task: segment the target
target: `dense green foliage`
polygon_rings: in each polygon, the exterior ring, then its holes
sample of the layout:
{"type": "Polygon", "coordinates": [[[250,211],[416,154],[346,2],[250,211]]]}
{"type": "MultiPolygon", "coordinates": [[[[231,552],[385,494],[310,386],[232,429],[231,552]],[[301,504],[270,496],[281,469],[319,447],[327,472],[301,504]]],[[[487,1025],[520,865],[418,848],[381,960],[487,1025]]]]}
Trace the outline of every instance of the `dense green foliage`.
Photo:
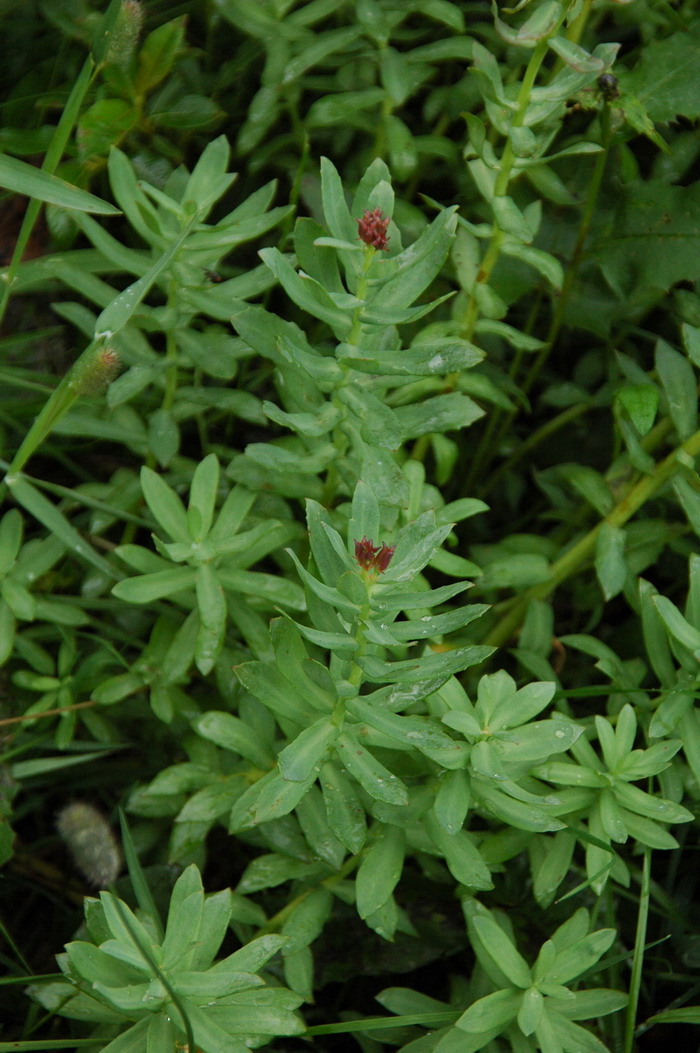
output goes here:
{"type": "Polygon", "coordinates": [[[687,1049],[700,1016],[700,961],[693,841],[700,788],[700,504],[698,394],[700,359],[699,13],[693,0],[524,0],[514,8],[472,0],[111,0],[0,0],[6,55],[0,141],[4,267],[0,309],[0,646],[2,753],[0,926],[8,981],[0,989],[0,1049],[236,1053],[249,1049],[433,1053],[642,1053],[674,1040],[687,1049]]]}

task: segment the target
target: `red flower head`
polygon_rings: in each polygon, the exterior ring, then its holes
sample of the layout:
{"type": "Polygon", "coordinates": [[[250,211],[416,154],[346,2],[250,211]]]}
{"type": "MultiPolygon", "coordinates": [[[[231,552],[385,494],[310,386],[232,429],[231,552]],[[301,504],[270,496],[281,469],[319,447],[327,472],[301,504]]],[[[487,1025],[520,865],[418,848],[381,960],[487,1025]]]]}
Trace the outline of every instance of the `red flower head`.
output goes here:
{"type": "Polygon", "coordinates": [[[355,541],[355,558],[362,569],[371,571],[376,574],[386,570],[391,560],[395,550],[395,546],[388,547],[385,542],[379,547],[375,547],[372,541],[365,536],[361,541],[355,541]]]}
{"type": "Polygon", "coordinates": [[[370,245],[379,250],[386,250],[388,246],[387,230],[390,221],[388,217],[384,217],[380,207],[373,210],[365,210],[361,219],[358,220],[358,236],[365,244],[370,245]]]}

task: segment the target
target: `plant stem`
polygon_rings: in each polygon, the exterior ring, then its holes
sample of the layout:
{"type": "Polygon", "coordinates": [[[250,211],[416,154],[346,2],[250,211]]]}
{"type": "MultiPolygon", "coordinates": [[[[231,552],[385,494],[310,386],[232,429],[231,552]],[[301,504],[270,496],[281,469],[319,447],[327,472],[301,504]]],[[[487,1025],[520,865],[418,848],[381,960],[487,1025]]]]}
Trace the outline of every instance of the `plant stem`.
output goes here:
{"type": "Polygon", "coordinates": [[[544,345],[540,350],[524,381],[523,390],[525,394],[529,393],[548,358],[562,325],[571,290],[581,264],[585,245],[593,217],[609,152],[611,135],[609,106],[606,102],[601,113],[601,150],[597,156],[587,195],[576,243],[566,271],[562,288],[544,345]]]}
{"type": "Polygon", "coordinates": [[[651,850],[644,847],[643,853],[642,882],[640,892],[635,941],[630,982],[630,990],[626,1016],[625,1037],[623,1049],[623,1053],[632,1053],[634,1041],[634,1034],[644,958],[650,897],[651,850]]]}
{"type": "Polygon", "coordinates": [[[93,700],[88,700],[61,707],[51,709],[29,715],[25,714],[18,716],[6,718],[0,720],[0,727],[16,723],[21,723],[30,722],[52,716],[61,715],[65,713],[85,708],[95,707],[98,703],[93,700]]]}
{"type": "Polygon", "coordinates": [[[593,554],[599,532],[604,524],[621,527],[679,470],[684,460],[696,458],[700,453],[700,431],[698,431],[660,462],[652,474],[644,477],[631,486],[609,514],[568,550],[552,566],[549,579],[528,589],[514,600],[510,609],[484,639],[483,644],[499,647],[503,645],[519,627],[525,615],[530,600],[544,598],[552,594],[558,585],[582,567],[593,554]]]}
{"type": "MultiPolygon", "coordinates": [[[[498,224],[495,211],[491,240],[481,263],[462,324],[462,335],[467,340],[472,340],[479,314],[477,287],[488,283],[498,260],[505,234],[498,224]]],[[[516,110],[511,124],[511,128],[519,128],[523,126],[531,100],[531,93],[548,49],[549,34],[536,45],[528,62],[518,95],[516,110]]],[[[467,480],[467,491],[473,490],[475,481],[482,473],[482,468],[491,458],[494,447],[492,436],[495,425],[490,423],[482,437],[474,456],[467,480]]],[[[494,199],[507,196],[516,158],[512,143],[512,138],[508,138],[503,153],[494,187],[494,199]]],[[[566,9],[564,4],[560,18],[552,33],[556,33],[565,17],[566,9]]],[[[453,388],[457,382],[457,374],[447,379],[453,388]]]]}
{"type": "MultiPolygon", "coordinates": [[[[609,107],[606,103],[601,115],[602,131],[602,149],[597,157],[589,187],[577,239],[564,279],[544,344],[539,351],[526,376],[522,386],[522,391],[525,396],[531,391],[550,355],[562,326],[571,291],[583,258],[583,253],[595,209],[609,151],[610,141],[609,107]]],[[[486,479],[490,462],[497,454],[503,438],[508,432],[520,409],[515,409],[502,414],[494,413],[479,446],[470,478],[472,490],[479,475],[486,479]]],[[[494,475],[484,483],[488,490],[494,484],[494,475]]]]}
{"type": "MultiPolygon", "coordinates": [[[[81,106],[96,71],[92,57],[88,56],[79,75],[72,88],[41,166],[41,171],[53,175],[63,155],[69,137],[78,118],[81,106]]],[[[4,276],[4,284],[0,298],[0,325],[1,327],[9,301],[15,277],[30,238],[41,208],[42,202],[36,199],[31,199],[27,207],[8,268],[4,276]]]]}

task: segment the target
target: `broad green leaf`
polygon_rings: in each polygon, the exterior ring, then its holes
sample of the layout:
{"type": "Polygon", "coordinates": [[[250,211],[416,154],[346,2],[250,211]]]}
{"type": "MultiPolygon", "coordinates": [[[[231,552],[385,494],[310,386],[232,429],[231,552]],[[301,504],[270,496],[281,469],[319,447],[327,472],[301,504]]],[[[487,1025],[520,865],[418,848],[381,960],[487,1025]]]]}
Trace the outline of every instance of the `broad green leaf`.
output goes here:
{"type": "Polygon", "coordinates": [[[278,758],[279,769],[284,779],[296,782],[300,782],[306,779],[317,769],[329,748],[336,741],[341,729],[327,718],[323,718],[303,731],[283,749],[278,758]]]}
{"type": "Polygon", "coordinates": [[[683,322],[681,329],[683,343],[690,360],[696,366],[700,367],[700,328],[683,322]]]}
{"type": "Polygon", "coordinates": [[[519,1028],[524,1034],[528,1036],[532,1034],[540,1023],[544,1010],[544,999],[542,993],[536,988],[532,987],[523,994],[517,1020],[519,1028]]]}
{"type": "Polygon", "coordinates": [[[221,584],[211,563],[201,563],[196,570],[196,591],[200,622],[200,627],[196,642],[195,661],[200,672],[205,675],[211,671],[222,648],[227,616],[225,596],[221,584]]]}
{"type": "Polygon", "coordinates": [[[334,683],[326,667],[310,659],[296,626],[285,617],[272,620],[270,632],[278,668],[284,677],[310,701],[319,712],[331,713],[337,698],[334,683]]]}
{"type": "Polygon", "coordinates": [[[435,527],[435,519],[433,511],[428,511],[401,529],[396,539],[396,549],[387,573],[382,580],[391,583],[410,580],[428,563],[432,555],[440,546],[450,532],[452,524],[435,527]]]}
{"type": "Polygon", "coordinates": [[[224,588],[243,593],[258,601],[264,601],[272,606],[278,605],[300,611],[306,609],[303,592],[297,583],[275,575],[238,569],[224,565],[218,568],[217,573],[221,584],[224,588]]]}
{"type": "Polygon", "coordinates": [[[340,344],[337,350],[338,360],[344,362],[361,371],[376,374],[407,376],[420,376],[441,375],[470,369],[484,358],[483,352],[467,341],[449,340],[445,339],[425,344],[415,344],[399,351],[340,344]]]}
{"type": "MultiPolygon", "coordinates": [[[[692,692],[676,687],[662,694],[649,726],[649,738],[659,738],[673,733],[677,725],[684,715],[693,708],[694,700],[692,692]]],[[[645,763],[643,759],[639,761],[635,759],[631,763],[632,770],[637,771],[637,763],[645,763]]],[[[655,750],[657,746],[652,746],[650,750],[655,750]]],[[[662,743],[663,747],[667,748],[666,743],[662,743]]],[[[648,751],[643,751],[642,758],[648,751]]],[[[664,641],[667,636],[664,632],[664,641]]]]}
{"type": "Polygon", "coordinates": [[[229,833],[235,833],[282,817],[290,813],[315,780],[316,776],[315,772],[304,781],[300,782],[286,781],[278,771],[271,771],[246,790],[233,806],[229,820],[229,833]]]}
{"type": "Polygon", "coordinates": [[[392,633],[397,639],[408,641],[447,634],[465,626],[483,615],[490,607],[485,604],[471,604],[443,614],[430,616],[423,616],[420,620],[414,621],[399,622],[392,624],[392,633]]]}
{"type": "Polygon", "coordinates": [[[324,215],[328,226],[335,238],[355,244],[358,243],[357,224],[351,215],[346,202],[343,186],[336,168],[327,158],[321,157],[321,174],[324,215]]]}
{"type": "Polygon", "coordinates": [[[506,240],[503,246],[503,253],[531,266],[545,278],[557,293],[561,290],[564,280],[564,270],[558,259],[550,253],[546,253],[532,245],[523,245],[518,241],[506,240]]]}
{"type": "Polygon", "coordinates": [[[602,516],[606,516],[612,509],[614,505],[614,498],[606,481],[600,473],[586,465],[571,463],[559,467],[562,477],[602,516]]]}
{"type": "Polygon", "coordinates": [[[488,867],[483,857],[474,843],[472,836],[462,829],[451,835],[429,814],[425,820],[427,829],[432,840],[441,852],[450,871],[456,880],[467,887],[479,890],[491,889],[493,885],[488,867]]]}
{"type": "Polygon", "coordinates": [[[457,224],[454,208],[444,209],[416,241],[396,256],[382,262],[382,273],[388,280],[381,283],[377,292],[370,300],[372,311],[379,316],[392,310],[408,308],[429,285],[437,275],[451,247],[457,224]]]}
{"type": "Polygon", "coordinates": [[[146,38],[139,52],[139,64],[136,76],[136,90],[146,95],[170,73],[177,55],[184,45],[185,17],[181,16],[154,29],[146,38]]]}
{"type": "MultiPolygon", "coordinates": [[[[391,115],[386,118],[386,133],[389,161],[396,178],[402,180],[408,179],[416,169],[418,161],[418,143],[407,124],[395,115],[391,115]]],[[[410,73],[410,67],[404,65],[405,72],[410,73]]]]}
{"type": "Polygon", "coordinates": [[[619,293],[629,292],[631,275],[629,268],[633,258],[636,288],[666,290],[681,280],[696,281],[700,276],[700,186],[693,184],[688,187],[670,186],[658,179],[636,182],[634,194],[625,197],[615,215],[612,231],[601,236],[593,251],[600,254],[602,268],[607,279],[619,293]],[[665,221],[659,224],[659,217],[665,221]]]}
{"type": "Polygon", "coordinates": [[[403,431],[396,413],[368,391],[358,391],[347,385],[338,396],[354,415],[362,437],[368,445],[393,450],[399,449],[402,443],[403,431]]]}
{"type": "Polygon", "coordinates": [[[371,603],[374,610],[389,612],[418,610],[435,606],[446,602],[470,587],[469,583],[463,582],[442,586],[436,589],[423,592],[407,592],[394,585],[386,586],[380,581],[373,586],[371,603]]]}
{"type": "Polygon", "coordinates": [[[280,950],[284,943],[282,937],[277,934],[265,934],[254,939],[224,960],[238,971],[256,973],[280,950]]]}
{"type": "Polygon", "coordinates": [[[336,306],[321,285],[309,277],[303,277],[296,272],[287,259],[275,248],[261,249],[259,255],[275,276],[293,301],[309,314],[326,322],[341,336],[345,336],[351,328],[351,315],[336,306]]]}
{"type": "Polygon", "coordinates": [[[366,823],[364,810],[351,783],[345,776],[339,766],[333,762],[327,762],[322,765],[319,777],[329,826],[340,842],[353,854],[357,853],[364,843],[366,835],[366,823]]]}
{"type": "Polygon", "coordinates": [[[653,796],[640,789],[625,782],[617,781],[614,786],[614,792],[620,804],[627,810],[650,819],[668,823],[676,823],[692,821],[694,815],[683,806],[679,804],[660,797],[653,796]]]}
{"type": "Polygon", "coordinates": [[[689,438],[697,428],[698,405],[697,380],[694,371],[687,358],[676,351],[664,340],[659,340],[656,345],[655,364],[667,398],[671,417],[681,440],[689,438]]]}
{"type": "Polygon", "coordinates": [[[192,727],[200,735],[224,749],[231,750],[263,769],[269,768],[275,759],[250,726],[238,717],[227,712],[211,710],[204,713],[195,720],[192,727]]]}
{"type": "MultiPolygon", "coordinates": [[[[285,957],[289,954],[294,954],[311,944],[320,934],[331,912],[333,902],[333,898],[330,891],[325,888],[317,888],[301,899],[285,920],[280,931],[282,936],[287,938],[282,952],[285,957]]],[[[252,1026],[257,1027],[256,1022],[252,1026]]]]}
{"type": "Polygon", "coordinates": [[[107,155],[111,146],[119,143],[134,125],[137,119],[136,110],[128,101],[119,99],[100,99],[91,105],[81,116],[77,127],[76,138],[81,159],[85,162],[95,163],[95,158],[107,155]]]}
{"type": "Polygon", "coordinates": [[[287,551],[295,563],[297,571],[304,582],[314,594],[331,607],[357,615],[358,611],[357,604],[350,600],[337,589],[325,584],[317,579],[303,567],[292,550],[287,551]]]}
{"type": "Polygon", "coordinates": [[[348,711],[360,720],[393,739],[420,750],[451,750],[457,748],[457,743],[428,718],[416,716],[401,716],[386,709],[364,702],[361,697],[348,701],[348,711]]]}
{"type": "Polygon", "coordinates": [[[473,919],[473,924],[485,948],[514,986],[524,989],[529,988],[532,982],[531,971],[525,960],[519,953],[507,934],[490,914],[485,913],[476,915],[473,919]]]}
{"type": "Polygon", "coordinates": [[[166,109],[152,114],[153,121],[163,127],[181,130],[199,130],[204,131],[211,130],[219,124],[225,113],[220,108],[210,97],[195,93],[188,93],[181,96],[166,109]]]}
{"type": "Polygon", "coordinates": [[[348,542],[351,546],[355,541],[367,537],[370,541],[378,543],[380,528],[380,508],[375,493],[363,480],[359,480],[355,488],[352,501],[352,511],[348,527],[348,542]]]}
{"type": "Polygon", "coordinates": [[[303,435],[314,438],[327,435],[341,419],[341,411],[335,406],[327,402],[317,413],[288,413],[280,409],[274,404],[270,402],[263,402],[263,410],[270,419],[303,435]]]}
{"type": "Polygon", "coordinates": [[[5,575],[16,559],[22,543],[23,531],[23,522],[21,514],[18,509],[10,509],[3,517],[0,523],[0,575],[5,575]]]}
{"type": "Polygon", "coordinates": [[[359,648],[358,642],[348,633],[319,630],[304,625],[295,621],[295,626],[303,637],[313,643],[332,652],[340,658],[351,659],[359,648]]]}
{"type": "Polygon", "coordinates": [[[12,610],[4,598],[0,598],[0,667],[5,663],[13,652],[15,643],[16,622],[12,610]]]}
{"type": "Polygon", "coordinates": [[[655,850],[670,851],[680,847],[677,839],[657,823],[633,812],[623,811],[625,826],[631,838],[640,845],[644,845],[655,850]]]}
{"type": "Polygon", "coordinates": [[[573,42],[561,36],[556,36],[548,41],[549,47],[568,65],[578,72],[602,75],[605,69],[603,61],[573,42]]]}
{"type": "Polygon", "coordinates": [[[558,954],[547,972],[547,981],[560,984],[567,984],[592,967],[610,947],[615,940],[616,932],[612,929],[602,929],[586,936],[558,954]]]}
{"type": "Polygon", "coordinates": [[[411,70],[403,54],[389,46],[381,50],[380,57],[380,73],[381,81],[395,106],[401,106],[410,94],[412,86],[411,81],[411,70]]]}
{"type": "Polygon", "coordinates": [[[553,838],[541,838],[540,842],[545,852],[539,863],[533,866],[533,893],[538,903],[545,908],[550,905],[556,892],[569,871],[576,842],[574,837],[568,830],[563,830],[554,834],[553,838]]]}
{"type": "Polygon", "coordinates": [[[104,215],[117,215],[119,210],[91,194],[68,183],[59,178],[9,155],[0,155],[0,185],[10,191],[56,205],[63,208],[79,210],[104,215]]]}
{"type": "Polygon", "coordinates": [[[501,231],[511,236],[516,241],[509,246],[513,248],[519,243],[528,246],[533,239],[535,233],[521,211],[510,196],[497,196],[493,198],[492,205],[496,222],[501,231]]]}
{"type": "Polygon", "coordinates": [[[694,655],[700,651],[700,631],[688,622],[670,600],[666,597],[657,594],[652,597],[652,602],[671,636],[690,651],[694,655]]]}
{"type": "Polygon", "coordinates": [[[454,393],[436,396],[410,406],[399,407],[395,412],[405,439],[418,437],[433,432],[441,432],[460,429],[469,426],[484,415],[484,411],[468,396],[455,392],[454,393]]]}
{"type": "Polygon", "coordinates": [[[309,106],[306,118],[309,127],[326,127],[344,123],[355,123],[359,113],[365,110],[373,110],[386,97],[382,87],[366,87],[358,92],[338,92],[318,99],[309,106]]]}
{"type": "Polygon", "coordinates": [[[440,783],[433,807],[436,820],[448,834],[456,834],[462,827],[468,812],[470,801],[470,785],[466,774],[463,770],[445,771],[440,783]]]}
{"type": "Polygon", "coordinates": [[[499,1031],[516,1018],[522,999],[522,993],[511,988],[494,992],[475,1001],[456,1022],[456,1026],[467,1033],[487,1036],[499,1031]]]}
{"type": "Polygon", "coordinates": [[[641,437],[646,435],[652,426],[656,417],[659,398],[658,388],[648,382],[639,384],[625,385],[618,390],[615,397],[624,408],[641,437]]]}
{"type": "Polygon", "coordinates": [[[336,744],[336,754],[347,770],[373,799],[400,806],[408,804],[408,796],[406,788],[402,781],[387,769],[370,753],[361,745],[359,740],[350,729],[346,727],[336,744]]]}
{"type": "MultiPolygon", "coordinates": [[[[313,854],[336,870],[341,866],[346,854],[346,848],[331,830],[322,791],[313,785],[297,805],[295,814],[307,843],[313,854]]],[[[323,764],[318,778],[322,778],[323,764]]]]}
{"type": "Polygon", "coordinates": [[[679,475],[672,480],[672,485],[690,525],[698,537],[700,537],[700,494],[691,484],[687,479],[679,475]]]}
{"type": "Polygon", "coordinates": [[[176,455],[180,445],[180,432],[172,414],[167,410],[160,408],[153,411],[149,418],[148,431],[148,444],[159,465],[166,468],[176,455]]]}
{"type": "Polygon", "coordinates": [[[65,755],[41,757],[29,760],[13,762],[10,766],[10,773],[13,779],[19,780],[61,771],[75,765],[102,759],[106,755],[105,751],[93,751],[72,755],[65,755]]]}
{"type": "Polygon", "coordinates": [[[541,807],[515,799],[507,793],[500,790],[497,782],[481,779],[472,787],[482,807],[510,826],[516,829],[542,833],[564,829],[564,823],[541,807]]]}
{"type": "Polygon", "coordinates": [[[693,117],[700,111],[700,91],[692,72],[696,69],[700,55],[700,34],[697,25],[658,40],[651,40],[642,50],[639,58],[631,70],[620,70],[620,86],[624,91],[633,93],[646,108],[652,120],[662,122],[672,121],[679,115],[693,117]]]}
{"type": "MultiPolygon", "coordinates": [[[[255,502],[256,495],[241,485],[236,485],[229,493],[217,516],[208,538],[209,543],[217,549],[231,539],[239,530],[255,502]]],[[[190,493],[190,504],[194,499],[190,493]]]]}
{"type": "Polygon", "coordinates": [[[193,201],[198,207],[200,216],[206,215],[211,207],[229,188],[236,178],[234,174],[226,174],[231,150],[226,137],[222,135],[207,144],[194,167],[182,196],[182,201],[193,201]]]}
{"type": "Polygon", "coordinates": [[[399,880],[403,869],[405,850],[405,835],[399,827],[385,825],[376,838],[365,851],[356,876],[355,885],[357,911],[364,920],[375,911],[380,909],[391,895],[399,880]]]}
{"type": "Polygon", "coordinates": [[[319,64],[322,60],[336,52],[342,55],[361,33],[359,26],[351,25],[338,29],[317,33],[312,43],[302,48],[286,66],[283,75],[282,82],[286,87],[296,80],[308,69],[319,64]]]}
{"type": "Polygon", "coordinates": [[[625,815],[617,803],[614,796],[610,790],[605,790],[599,795],[596,805],[601,825],[608,839],[618,843],[625,843],[628,838],[628,831],[625,821],[625,815]]]}
{"type": "Polygon", "coordinates": [[[654,1015],[645,1022],[651,1024],[667,1023],[674,1024],[680,1024],[685,1023],[689,1024],[700,1025],[700,1005],[694,1005],[681,1008],[666,1010],[654,1015]]]}
{"type": "Polygon", "coordinates": [[[494,648],[485,646],[468,646],[437,653],[433,653],[409,660],[387,663],[373,656],[367,656],[356,659],[371,681],[381,683],[401,683],[432,678],[448,678],[454,674],[483,661],[493,653],[494,648]]]}
{"type": "Polygon", "coordinates": [[[516,30],[504,23],[494,11],[494,18],[498,34],[509,44],[530,49],[535,47],[537,43],[549,37],[557,27],[562,17],[562,12],[557,0],[545,0],[516,30]]]}
{"type": "Polygon", "coordinates": [[[613,525],[607,522],[603,522],[597,536],[595,564],[597,577],[603,591],[605,599],[609,600],[622,591],[627,580],[628,570],[625,558],[625,550],[626,534],[624,529],[613,525]]]}
{"type": "Polygon", "coordinates": [[[6,477],[5,481],[15,500],[53,535],[65,545],[67,549],[80,559],[92,565],[110,581],[119,576],[111,564],[97,553],[82,537],[58,508],[20,474],[6,477]]]}
{"type": "Polygon", "coordinates": [[[163,478],[145,465],[141,471],[141,484],[145,499],[153,515],[160,526],[173,540],[187,544],[191,544],[192,538],[188,530],[187,517],[184,507],[174,490],[167,484],[163,478]]]}
{"type": "Polygon", "coordinates": [[[104,309],[95,321],[95,338],[111,337],[125,326],[159,277],[167,268],[177,254],[188,237],[195,221],[195,217],[191,217],[178,237],[174,239],[163,253],[143,276],[120,293],[104,309]]]}
{"type": "Polygon", "coordinates": [[[217,495],[219,476],[219,463],[215,454],[210,454],[198,465],[192,478],[187,516],[188,522],[188,531],[195,540],[201,540],[208,534],[212,522],[217,495]],[[196,512],[197,524],[192,524],[193,512],[196,512]]]}
{"type": "Polygon", "coordinates": [[[274,664],[262,662],[247,662],[235,667],[236,675],[245,688],[268,708],[285,719],[292,720],[295,725],[305,725],[317,719],[317,713],[303,688],[296,688],[274,664]]]}
{"type": "Polygon", "coordinates": [[[247,866],[241,879],[236,887],[237,893],[246,895],[270,888],[274,888],[288,881],[307,878],[316,873],[322,873],[324,869],[316,864],[311,864],[306,860],[296,860],[284,855],[276,853],[264,853],[257,856],[247,866]]]}

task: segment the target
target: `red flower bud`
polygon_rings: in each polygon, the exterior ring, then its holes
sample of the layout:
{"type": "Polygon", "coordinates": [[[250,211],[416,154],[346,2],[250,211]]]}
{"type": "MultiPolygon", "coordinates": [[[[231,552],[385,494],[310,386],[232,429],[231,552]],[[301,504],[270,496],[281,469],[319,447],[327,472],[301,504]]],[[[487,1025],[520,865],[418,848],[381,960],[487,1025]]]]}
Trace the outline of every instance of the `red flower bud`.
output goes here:
{"type": "Polygon", "coordinates": [[[361,568],[377,573],[385,572],[395,551],[395,546],[388,547],[385,542],[379,547],[375,547],[372,541],[365,536],[361,541],[355,541],[355,557],[361,568]]]}
{"type": "Polygon", "coordinates": [[[387,230],[390,221],[388,217],[384,217],[380,207],[373,210],[365,210],[361,219],[358,220],[358,236],[365,244],[370,245],[379,250],[386,250],[388,246],[387,230]]]}

